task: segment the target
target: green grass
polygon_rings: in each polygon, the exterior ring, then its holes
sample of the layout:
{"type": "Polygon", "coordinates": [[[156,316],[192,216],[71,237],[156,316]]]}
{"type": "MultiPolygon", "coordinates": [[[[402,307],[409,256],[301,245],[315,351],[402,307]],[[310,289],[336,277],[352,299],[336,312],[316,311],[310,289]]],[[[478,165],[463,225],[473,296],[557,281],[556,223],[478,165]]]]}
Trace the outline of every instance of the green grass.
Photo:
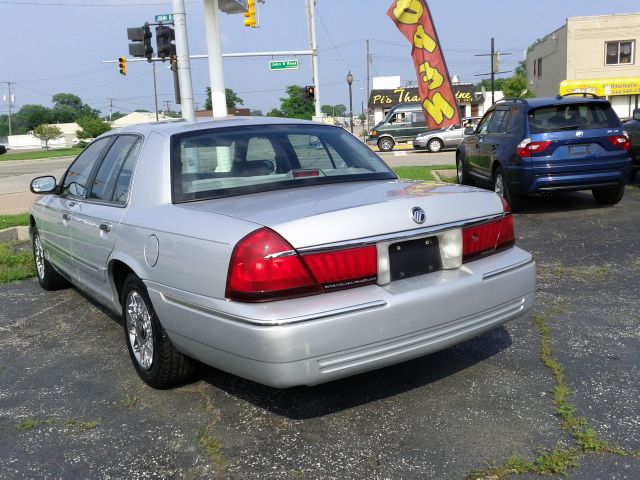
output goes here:
{"type": "Polygon", "coordinates": [[[19,160],[29,160],[50,158],[68,156],[76,156],[84,149],[80,148],[66,148],[62,149],[57,149],[47,150],[43,149],[38,151],[20,152],[11,152],[0,156],[0,161],[19,160]]]}
{"type": "Polygon", "coordinates": [[[439,165],[437,166],[402,166],[393,168],[394,172],[402,179],[424,180],[433,181],[436,179],[432,176],[432,170],[454,170],[456,165],[439,165]]]}
{"type": "Polygon", "coordinates": [[[32,277],[35,275],[35,270],[33,256],[30,251],[14,252],[10,245],[6,244],[0,244],[0,284],[7,283],[32,277]]]}
{"type": "Polygon", "coordinates": [[[16,226],[29,226],[29,213],[22,213],[24,214],[6,215],[0,215],[0,230],[16,226]]]}
{"type": "Polygon", "coordinates": [[[208,434],[204,429],[197,433],[196,441],[204,446],[211,461],[215,464],[219,466],[224,466],[226,462],[222,452],[223,447],[221,443],[208,434]]]}

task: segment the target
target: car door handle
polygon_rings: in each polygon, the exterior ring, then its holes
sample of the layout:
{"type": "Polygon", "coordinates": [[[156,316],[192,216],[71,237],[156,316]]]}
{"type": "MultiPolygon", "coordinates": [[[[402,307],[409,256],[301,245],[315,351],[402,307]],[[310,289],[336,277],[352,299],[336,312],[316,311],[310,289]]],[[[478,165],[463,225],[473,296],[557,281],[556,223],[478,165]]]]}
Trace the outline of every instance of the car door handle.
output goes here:
{"type": "Polygon", "coordinates": [[[107,233],[111,231],[112,227],[112,225],[107,223],[102,223],[101,225],[100,223],[99,229],[107,233]]]}
{"type": "Polygon", "coordinates": [[[63,220],[68,220],[66,221],[70,220],[71,216],[72,215],[68,212],[63,212],[62,216],[63,220]]]}

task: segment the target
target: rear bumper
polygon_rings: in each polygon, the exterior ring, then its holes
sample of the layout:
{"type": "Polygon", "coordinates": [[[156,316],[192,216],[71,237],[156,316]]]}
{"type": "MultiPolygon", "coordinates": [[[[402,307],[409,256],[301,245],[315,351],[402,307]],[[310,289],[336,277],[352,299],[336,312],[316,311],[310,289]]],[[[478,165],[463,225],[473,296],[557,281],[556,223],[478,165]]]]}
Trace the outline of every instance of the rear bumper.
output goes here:
{"type": "Polygon", "coordinates": [[[629,158],[616,168],[606,168],[598,169],[599,165],[594,165],[594,170],[559,171],[551,169],[547,172],[540,168],[534,168],[526,166],[507,168],[510,179],[510,187],[515,193],[526,194],[534,194],[539,192],[556,191],[570,191],[614,187],[622,185],[627,183],[631,172],[631,159],[629,158]]]}
{"type": "Polygon", "coordinates": [[[314,385],[418,357],[459,343],[525,314],[532,309],[535,289],[535,265],[530,254],[516,247],[464,265],[460,269],[437,272],[391,283],[383,287],[375,285],[339,292],[264,304],[241,304],[195,296],[149,282],[147,287],[158,316],[176,347],[184,353],[212,366],[270,386],[281,388],[299,385],[314,385]]]}

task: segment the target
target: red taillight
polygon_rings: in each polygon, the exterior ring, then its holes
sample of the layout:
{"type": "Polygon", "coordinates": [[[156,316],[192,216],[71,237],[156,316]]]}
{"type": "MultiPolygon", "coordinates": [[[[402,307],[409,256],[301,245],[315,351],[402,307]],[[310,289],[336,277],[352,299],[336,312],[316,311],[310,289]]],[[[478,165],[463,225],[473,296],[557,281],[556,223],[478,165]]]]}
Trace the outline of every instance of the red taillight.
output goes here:
{"type": "Polygon", "coordinates": [[[240,241],[235,248],[230,263],[227,287],[227,297],[233,300],[249,302],[257,302],[320,293],[320,289],[303,264],[300,258],[290,244],[274,231],[266,228],[262,228],[249,234],[240,241]]]}
{"type": "Polygon", "coordinates": [[[325,291],[367,284],[376,282],[377,277],[377,252],[375,246],[361,247],[306,255],[302,257],[312,274],[325,291]]]}
{"type": "Polygon", "coordinates": [[[520,142],[516,147],[516,152],[519,157],[523,158],[527,157],[531,157],[535,155],[543,152],[551,145],[552,141],[535,141],[533,142],[528,138],[520,142]]]}
{"type": "Polygon", "coordinates": [[[624,135],[617,135],[615,136],[609,136],[608,139],[611,144],[612,145],[617,148],[619,148],[625,150],[629,150],[630,148],[630,142],[628,138],[624,135]]]}
{"type": "Polygon", "coordinates": [[[301,257],[289,243],[277,233],[267,228],[262,228],[251,233],[242,239],[235,248],[230,263],[226,296],[232,300],[246,302],[262,302],[310,295],[374,283],[377,279],[377,252],[375,246],[369,246],[309,254],[301,257]]]}
{"type": "Polygon", "coordinates": [[[497,251],[511,246],[515,243],[514,226],[513,218],[508,205],[502,198],[503,204],[504,216],[500,219],[464,228],[462,232],[463,238],[463,262],[471,261],[478,258],[484,254],[497,251]]]}

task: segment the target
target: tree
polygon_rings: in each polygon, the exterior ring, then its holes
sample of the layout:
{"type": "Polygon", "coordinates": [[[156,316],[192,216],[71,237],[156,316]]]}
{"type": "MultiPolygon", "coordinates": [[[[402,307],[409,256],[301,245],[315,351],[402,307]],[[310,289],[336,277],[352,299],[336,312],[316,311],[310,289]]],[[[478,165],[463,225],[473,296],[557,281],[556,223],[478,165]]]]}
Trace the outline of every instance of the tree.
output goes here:
{"type": "MultiPolygon", "coordinates": [[[[486,91],[491,91],[491,83],[490,79],[484,79],[476,85],[476,90],[481,90],[483,86],[486,91]]],[[[496,91],[501,91],[504,84],[508,78],[495,78],[494,82],[494,86],[496,91]]]]}
{"type": "Polygon", "coordinates": [[[347,109],[345,105],[341,104],[335,105],[321,105],[321,112],[329,116],[336,117],[340,117],[345,116],[347,109]]]}
{"type": "Polygon", "coordinates": [[[274,109],[266,115],[269,116],[273,116],[291,118],[305,119],[310,120],[315,112],[315,108],[313,100],[306,98],[304,88],[297,85],[291,85],[286,88],[287,97],[283,98],[280,98],[281,104],[279,109],[274,109]]]}
{"type": "MultiPolygon", "coordinates": [[[[126,116],[127,114],[118,111],[111,113],[111,121],[114,121],[126,116]]],[[[108,116],[104,118],[105,121],[110,119],[109,118],[108,116]]]]}
{"type": "Polygon", "coordinates": [[[250,115],[253,116],[263,116],[263,114],[262,110],[257,109],[255,110],[251,109],[253,110],[250,110],[250,115]]]}
{"type": "MultiPolygon", "coordinates": [[[[225,88],[226,108],[237,108],[237,104],[244,105],[244,101],[230,88],[225,88]]],[[[205,110],[212,110],[211,89],[207,86],[206,91],[207,98],[204,105],[205,110]]]]}
{"type": "Polygon", "coordinates": [[[23,134],[34,129],[37,126],[43,124],[50,123],[51,119],[51,110],[40,105],[26,104],[15,114],[15,118],[12,118],[12,122],[15,122],[15,126],[17,127],[13,133],[18,134],[23,134]]]}
{"type": "Polygon", "coordinates": [[[78,113],[74,108],[69,105],[60,104],[62,105],[56,105],[51,111],[51,123],[71,123],[75,121],[77,117],[78,113]]]}
{"type": "Polygon", "coordinates": [[[512,98],[530,98],[535,96],[535,94],[527,88],[527,80],[525,76],[519,75],[514,75],[507,80],[502,87],[502,91],[505,97],[512,98]]]}
{"type": "Polygon", "coordinates": [[[63,135],[62,131],[57,127],[53,125],[42,124],[34,127],[34,136],[40,140],[45,142],[45,148],[48,149],[49,148],[48,143],[50,141],[62,137],[63,135]]]}
{"type": "Polygon", "coordinates": [[[80,117],[97,117],[100,112],[83,103],[79,96],[68,93],[59,93],[52,96],[53,108],[54,111],[58,110],[67,112],[66,118],[68,118],[71,111],[76,112],[72,119],[65,121],[70,122],[74,121],[80,117]]]}
{"type": "Polygon", "coordinates": [[[81,129],[76,131],[77,137],[80,139],[84,139],[95,138],[100,135],[110,130],[111,130],[111,126],[106,122],[99,118],[93,117],[82,117],[77,119],[77,122],[81,129]]]}

